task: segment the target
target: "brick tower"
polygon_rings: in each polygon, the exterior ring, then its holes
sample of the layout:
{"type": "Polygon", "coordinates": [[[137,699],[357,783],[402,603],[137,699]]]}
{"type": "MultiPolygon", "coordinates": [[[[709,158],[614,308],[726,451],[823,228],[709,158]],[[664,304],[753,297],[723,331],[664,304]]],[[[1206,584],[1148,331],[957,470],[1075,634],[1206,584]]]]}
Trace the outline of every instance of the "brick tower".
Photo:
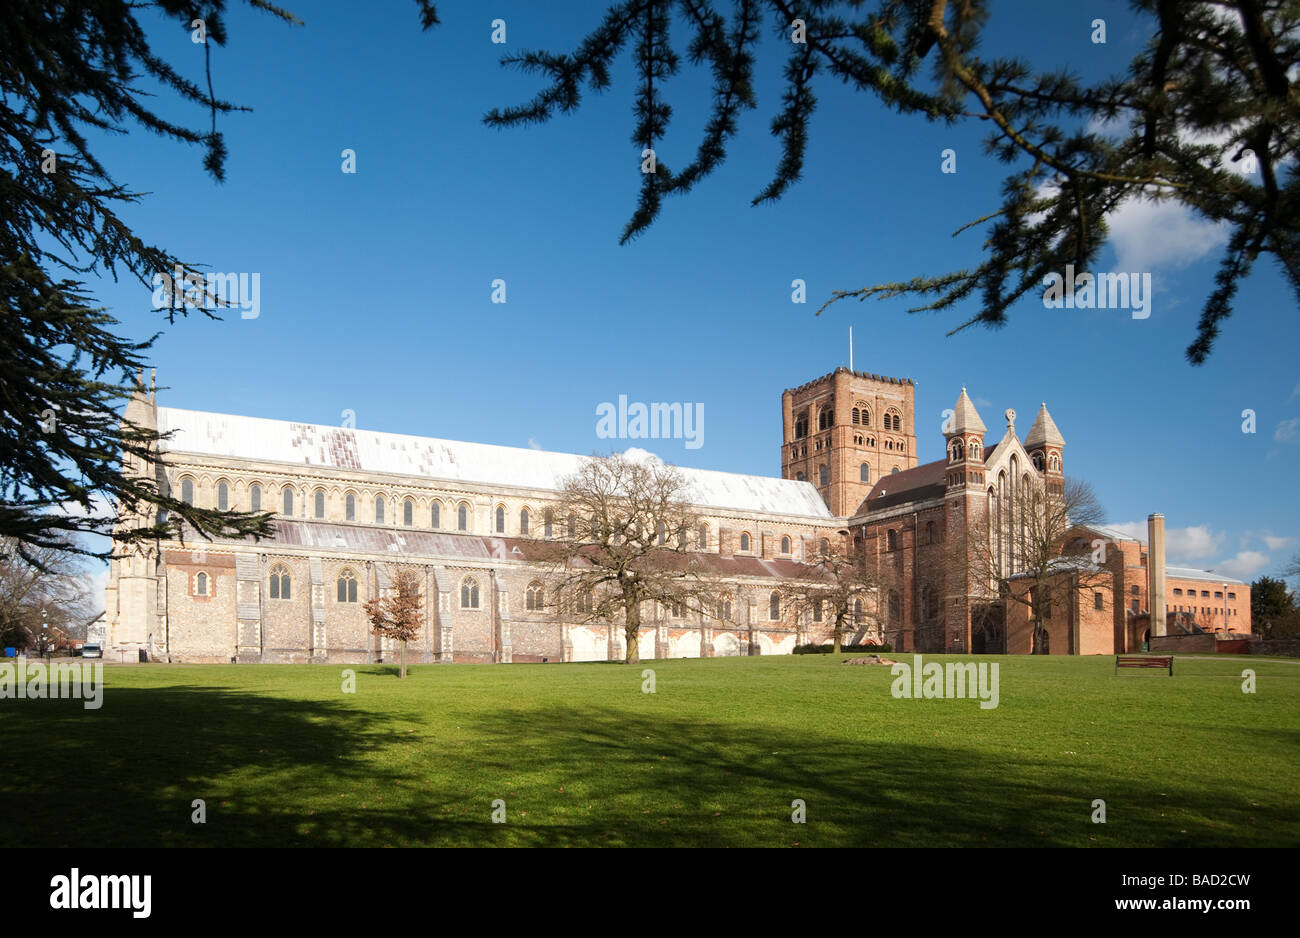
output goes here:
{"type": "Polygon", "coordinates": [[[809,481],[817,488],[832,513],[842,518],[853,515],[881,476],[917,466],[914,412],[915,387],[911,379],[891,378],[842,368],[794,389],[782,392],[783,423],[782,478],[809,481]]]}
{"type": "Polygon", "coordinates": [[[946,445],[946,485],[945,508],[948,535],[945,544],[947,554],[945,619],[947,652],[962,653],[970,650],[974,596],[981,586],[971,582],[966,559],[971,548],[967,541],[970,531],[979,530],[978,523],[986,509],[985,488],[984,438],[987,430],[966,390],[962,388],[951,418],[944,426],[946,445]]]}

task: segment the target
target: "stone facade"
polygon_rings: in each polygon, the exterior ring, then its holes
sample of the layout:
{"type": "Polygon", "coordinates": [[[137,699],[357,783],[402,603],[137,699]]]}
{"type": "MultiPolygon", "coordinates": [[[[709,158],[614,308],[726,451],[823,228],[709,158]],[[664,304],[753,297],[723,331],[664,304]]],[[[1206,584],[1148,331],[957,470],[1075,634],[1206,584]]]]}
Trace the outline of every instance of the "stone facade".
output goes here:
{"type": "MultiPolygon", "coordinates": [[[[424,628],[406,651],[414,662],[517,662],[617,660],[624,656],[623,626],[555,613],[540,545],[557,533],[549,513],[559,475],[581,457],[163,408],[142,387],[126,408],[132,422],[174,434],[155,473],[159,487],[202,507],[274,511],[275,538],[258,542],[188,540],[135,548],[112,562],[106,598],[109,656],[193,662],[369,662],[395,659],[399,649],[371,635],[362,604],[389,589],[397,566],[414,567],[422,581],[424,628]]],[[[645,605],[638,647],[642,658],[789,653],[798,643],[830,641],[829,624],[783,602],[778,590],[816,556],[823,542],[852,547],[886,576],[875,600],[865,603],[845,641],[889,640],[899,651],[983,653],[1028,652],[1028,626],[1012,604],[990,602],[987,590],[952,573],[970,532],[1021,478],[1062,479],[1064,440],[1044,405],[1022,443],[1011,410],[1000,442],[985,449],[986,429],[964,388],[943,431],[945,458],[918,465],[913,382],[840,369],[782,395],[782,479],[688,470],[704,525],[690,546],[727,585],[727,598],[707,615],[645,605]]],[[[1091,654],[1134,650],[1145,638],[1147,556],[1140,543],[1113,532],[1081,532],[1079,550],[1099,537],[1112,546],[1105,560],[1106,585],[1057,615],[1049,626],[1052,653],[1091,654]]],[[[1220,579],[1218,588],[1197,580],[1196,609],[1224,609],[1229,627],[1249,633],[1249,586],[1220,579]]],[[[1199,572],[1169,568],[1167,604],[1173,620],[1182,594],[1199,572]]],[[[148,516],[119,518],[122,526],[152,522],[148,516]]]]}

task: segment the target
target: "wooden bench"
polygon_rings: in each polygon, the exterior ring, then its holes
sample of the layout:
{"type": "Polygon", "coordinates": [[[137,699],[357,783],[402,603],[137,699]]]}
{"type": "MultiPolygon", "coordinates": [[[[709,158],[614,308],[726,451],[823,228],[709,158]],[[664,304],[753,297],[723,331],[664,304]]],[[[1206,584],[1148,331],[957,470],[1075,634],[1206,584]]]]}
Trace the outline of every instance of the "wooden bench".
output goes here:
{"type": "Polygon", "coordinates": [[[1169,676],[1173,676],[1173,656],[1124,656],[1116,655],[1115,673],[1117,676],[1119,668],[1153,668],[1168,669],[1169,676]]]}

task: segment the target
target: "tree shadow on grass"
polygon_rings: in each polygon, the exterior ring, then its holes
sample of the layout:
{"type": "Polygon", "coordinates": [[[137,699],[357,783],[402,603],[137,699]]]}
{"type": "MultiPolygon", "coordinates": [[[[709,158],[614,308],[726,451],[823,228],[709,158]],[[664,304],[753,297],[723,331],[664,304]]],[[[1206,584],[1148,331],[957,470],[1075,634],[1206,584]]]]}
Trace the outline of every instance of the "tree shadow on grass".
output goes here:
{"type": "Polygon", "coordinates": [[[1276,845],[1295,842],[1300,820],[1294,807],[1266,819],[1236,792],[1172,778],[1152,785],[1109,776],[1094,768],[1059,762],[1012,762],[979,749],[893,741],[857,741],[835,735],[597,707],[502,709],[456,716],[470,742],[440,741],[441,717],[363,709],[354,702],[288,699],[207,687],[171,686],[160,688],[112,688],[111,707],[86,712],[77,701],[29,701],[0,709],[0,812],[8,845],[80,846],[507,845],[745,846],[1276,845]],[[1107,800],[1108,824],[1091,824],[1094,798],[1107,800]],[[192,823],[196,797],[206,801],[206,824],[192,823]],[[792,823],[795,800],[804,802],[807,824],[792,823]],[[503,802],[505,823],[492,823],[494,800],[503,802]]]}

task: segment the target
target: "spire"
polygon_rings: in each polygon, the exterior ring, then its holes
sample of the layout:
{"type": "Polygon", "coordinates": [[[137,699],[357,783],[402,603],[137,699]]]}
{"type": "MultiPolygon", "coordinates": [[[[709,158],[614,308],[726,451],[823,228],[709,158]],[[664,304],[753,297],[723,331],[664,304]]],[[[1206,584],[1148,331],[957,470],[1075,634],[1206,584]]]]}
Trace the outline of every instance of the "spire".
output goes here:
{"type": "Polygon", "coordinates": [[[1047,445],[1060,447],[1065,445],[1065,441],[1047,409],[1046,404],[1042,402],[1040,409],[1032,426],[1024,441],[1024,445],[1028,448],[1041,445],[1047,445]]]}
{"type": "Polygon", "coordinates": [[[983,423],[973,403],[967,394],[964,386],[954,408],[951,428],[947,431],[947,435],[967,432],[984,433],[988,430],[983,423]]]}

